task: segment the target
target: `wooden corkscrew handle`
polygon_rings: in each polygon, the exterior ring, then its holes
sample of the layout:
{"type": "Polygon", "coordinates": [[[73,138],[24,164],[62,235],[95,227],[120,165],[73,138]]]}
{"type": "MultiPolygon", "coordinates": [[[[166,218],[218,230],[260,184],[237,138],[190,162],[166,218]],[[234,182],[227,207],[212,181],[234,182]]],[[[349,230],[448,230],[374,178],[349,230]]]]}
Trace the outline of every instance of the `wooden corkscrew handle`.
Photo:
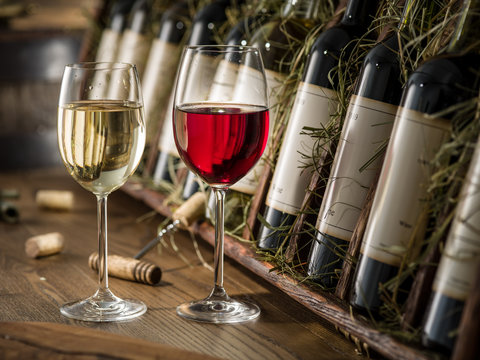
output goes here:
{"type": "MultiPolygon", "coordinates": [[[[132,258],[115,255],[108,255],[108,274],[111,276],[123,279],[151,285],[155,285],[160,282],[162,275],[161,268],[152,263],[132,258]]],[[[88,262],[91,269],[98,271],[98,253],[95,253],[90,254],[88,262]]]]}

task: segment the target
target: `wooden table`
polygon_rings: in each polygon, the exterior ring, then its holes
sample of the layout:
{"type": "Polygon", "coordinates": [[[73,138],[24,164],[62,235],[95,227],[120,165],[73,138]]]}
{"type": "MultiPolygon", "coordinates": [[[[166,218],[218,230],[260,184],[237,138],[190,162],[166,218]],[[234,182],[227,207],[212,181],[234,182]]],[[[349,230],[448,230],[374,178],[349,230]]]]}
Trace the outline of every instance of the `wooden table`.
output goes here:
{"type": "MultiPolygon", "coordinates": [[[[23,172],[9,172],[0,175],[0,189],[17,188],[21,193],[20,199],[14,201],[20,210],[21,219],[18,224],[0,223],[0,354],[21,358],[33,351],[49,351],[49,354],[76,356],[98,355],[98,349],[105,349],[105,353],[118,356],[118,345],[123,343],[122,358],[141,358],[145,354],[176,358],[194,359],[203,354],[226,359],[359,359],[354,346],[330,325],[271,285],[234,262],[226,261],[225,286],[230,295],[250,298],[260,305],[263,314],[256,320],[238,325],[213,325],[186,321],[176,315],[175,308],[181,302],[207,296],[214,280],[212,272],[203,266],[195,252],[192,238],[185,232],[176,233],[173,243],[169,241],[159,251],[155,249],[146,255],[145,259],[158,264],[163,269],[163,277],[159,286],[151,286],[110,278],[110,287],[119,297],[140,299],[148,305],[148,312],[136,320],[117,323],[92,323],[69,320],[59,313],[59,306],[64,302],[93,295],[97,285],[97,275],[88,267],[87,260],[90,253],[96,250],[96,206],[94,196],[81,188],[61,167],[23,172]],[[39,259],[29,259],[24,252],[24,243],[29,237],[55,231],[62,233],[66,241],[65,249],[59,254],[39,259]],[[73,210],[68,212],[53,212],[38,208],[34,200],[35,192],[41,189],[64,189],[74,191],[75,203],[73,210]],[[66,329],[57,324],[67,324],[66,329]],[[38,337],[45,333],[43,340],[38,337]]],[[[141,219],[152,211],[120,190],[109,196],[108,229],[110,253],[133,257],[154,235],[162,217],[155,215],[141,219]]],[[[198,238],[199,251],[210,264],[213,252],[210,245],[198,238]]]]}

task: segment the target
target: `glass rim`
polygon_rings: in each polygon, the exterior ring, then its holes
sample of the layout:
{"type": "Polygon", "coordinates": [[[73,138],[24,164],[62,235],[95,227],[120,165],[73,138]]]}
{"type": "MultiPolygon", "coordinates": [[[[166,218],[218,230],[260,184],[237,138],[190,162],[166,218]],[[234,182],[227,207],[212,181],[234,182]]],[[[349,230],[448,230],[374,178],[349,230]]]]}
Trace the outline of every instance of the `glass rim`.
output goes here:
{"type": "Polygon", "coordinates": [[[249,45],[237,45],[239,44],[230,45],[222,44],[218,45],[213,44],[213,45],[184,45],[184,51],[190,50],[194,51],[203,52],[201,51],[207,52],[230,53],[240,53],[255,52],[259,52],[259,48],[249,45]]]}
{"type": "Polygon", "coordinates": [[[71,63],[65,65],[65,68],[70,68],[76,70],[128,70],[136,68],[135,64],[128,63],[124,62],[110,62],[104,61],[98,62],[92,61],[83,62],[71,63]]]}

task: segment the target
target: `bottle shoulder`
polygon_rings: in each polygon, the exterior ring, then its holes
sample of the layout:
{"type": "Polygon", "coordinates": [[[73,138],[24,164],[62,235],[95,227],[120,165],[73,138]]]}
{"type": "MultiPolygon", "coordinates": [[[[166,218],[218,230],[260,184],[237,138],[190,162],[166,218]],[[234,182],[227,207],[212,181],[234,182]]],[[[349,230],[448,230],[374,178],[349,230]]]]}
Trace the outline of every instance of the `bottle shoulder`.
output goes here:
{"type": "Polygon", "coordinates": [[[464,55],[456,54],[446,54],[432,58],[421,65],[412,73],[407,82],[407,86],[402,101],[402,106],[410,109],[429,114],[433,114],[478,95],[478,82],[479,78],[477,72],[478,65],[480,58],[478,54],[468,54],[464,55]]]}
{"type": "Polygon", "coordinates": [[[314,42],[309,52],[306,67],[301,81],[332,89],[332,85],[329,76],[329,72],[338,64],[338,60],[341,55],[342,51],[347,53],[351,50],[352,40],[362,35],[360,28],[356,26],[341,24],[326,30],[319,35],[314,42]]]}
{"type": "Polygon", "coordinates": [[[469,54],[447,54],[436,56],[422,63],[411,75],[409,82],[414,82],[425,81],[441,84],[453,84],[460,80],[467,81],[472,80],[472,70],[477,67],[480,60],[480,55],[473,53],[469,54]]]}
{"type": "Polygon", "coordinates": [[[185,34],[187,27],[187,22],[190,18],[188,8],[188,4],[185,2],[181,2],[176,4],[168,9],[162,16],[159,30],[157,36],[158,39],[168,42],[173,43],[179,43],[185,34]]]}
{"type": "Polygon", "coordinates": [[[357,25],[340,24],[322,32],[317,38],[314,42],[312,46],[311,52],[318,51],[322,51],[326,49],[339,51],[343,49],[352,39],[362,36],[365,32],[364,28],[357,25]]]}
{"type": "Polygon", "coordinates": [[[227,18],[225,10],[230,3],[227,1],[218,1],[205,6],[197,12],[193,20],[192,30],[188,41],[189,45],[199,45],[201,44],[206,45],[215,43],[214,36],[215,29],[218,24],[224,22],[227,18]]]}
{"type": "Polygon", "coordinates": [[[272,19],[255,31],[251,38],[250,45],[257,47],[260,51],[266,68],[274,71],[287,72],[287,65],[282,66],[278,64],[288,64],[294,55],[299,46],[302,45],[312,25],[302,19],[293,19],[295,18],[284,19],[277,17],[272,19]]]}

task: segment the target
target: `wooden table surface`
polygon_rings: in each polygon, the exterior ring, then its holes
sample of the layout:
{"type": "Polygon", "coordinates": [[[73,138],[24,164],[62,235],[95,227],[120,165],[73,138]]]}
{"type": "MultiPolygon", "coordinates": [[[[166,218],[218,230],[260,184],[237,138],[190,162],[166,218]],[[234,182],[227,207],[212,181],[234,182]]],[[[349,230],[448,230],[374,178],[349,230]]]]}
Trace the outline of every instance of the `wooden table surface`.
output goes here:
{"type": "MultiPolygon", "coordinates": [[[[250,298],[260,305],[263,314],[256,320],[237,325],[215,325],[186,321],[176,315],[175,308],[180,302],[207,296],[213,283],[213,272],[202,265],[194,250],[193,241],[187,232],[176,233],[173,243],[169,241],[159,251],[155,249],[146,255],[145,259],[157,264],[163,269],[163,279],[157,287],[110,278],[110,287],[116,295],[126,298],[138,298],[148,305],[147,313],[134,320],[116,323],[93,323],[69,320],[60,314],[59,307],[64,302],[93,295],[97,285],[97,276],[87,265],[88,254],[96,250],[96,207],[94,195],[80,188],[62,167],[19,172],[0,173],[0,189],[19,189],[20,199],[13,201],[20,210],[21,222],[14,224],[0,223],[0,340],[5,341],[11,340],[14,333],[18,335],[31,329],[31,336],[49,332],[39,329],[29,322],[43,322],[39,326],[63,324],[68,328],[55,328],[56,333],[79,333],[75,338],[91,341],[97,339],[102,347],[116,349],[118,344],[138,340],[133,347],[133,355],[126,350],[121,357],[136,358],[135,345],[140,359],[140,348],[157,345],[158,358],[168,353],[166,349],[190,352],[183,358],[198,358],[198,354],[207,354],[214,357],[228,359],[359,359],[354,346],[330,325],[271,285],[230,260],[225,261],[225,286],[230,295],[250,298]],[[66,241],[65,249],[59,254],[39,259],[30,259],[25,255],[24,244],[29,237],[55,231],[62,233],[66,241]],[[75,197],[74,208],[68,212],[54,212],[38,208],[34,200],[36,191],[42,189],[73,190],[75,197]],[[17,325],[10,336],[6,331],[13,321],[17,325]],[[127,338],[112,339],[112,335],[121,335],[127,338]]],[[[109,250],[111,254],[133,256],[154,236],[158,225],[164,219],[157,214],[143,219],[151,210],[121,191],[116,191],[109,196],[108,224],[109,250]]],[[[32,345],[32,339],[25,339],[11,346],[10,356],[21,358],[34,345],[36,351],[48,348],[42,340],[32,345]]],[[[212,247],[198,238],[199,250],[209,264],[212,259],[212,247]]],[[[52,341],[53,332],[49,336],[48,350],[52,352],[52,345],[72,341],[72,337],[67,340],[52,341]]],[[[5,352],[7,347],[0,341],[0,347],[5,352]]],[[[57,349],[60,354],[73,354],[57,349]]]]}

